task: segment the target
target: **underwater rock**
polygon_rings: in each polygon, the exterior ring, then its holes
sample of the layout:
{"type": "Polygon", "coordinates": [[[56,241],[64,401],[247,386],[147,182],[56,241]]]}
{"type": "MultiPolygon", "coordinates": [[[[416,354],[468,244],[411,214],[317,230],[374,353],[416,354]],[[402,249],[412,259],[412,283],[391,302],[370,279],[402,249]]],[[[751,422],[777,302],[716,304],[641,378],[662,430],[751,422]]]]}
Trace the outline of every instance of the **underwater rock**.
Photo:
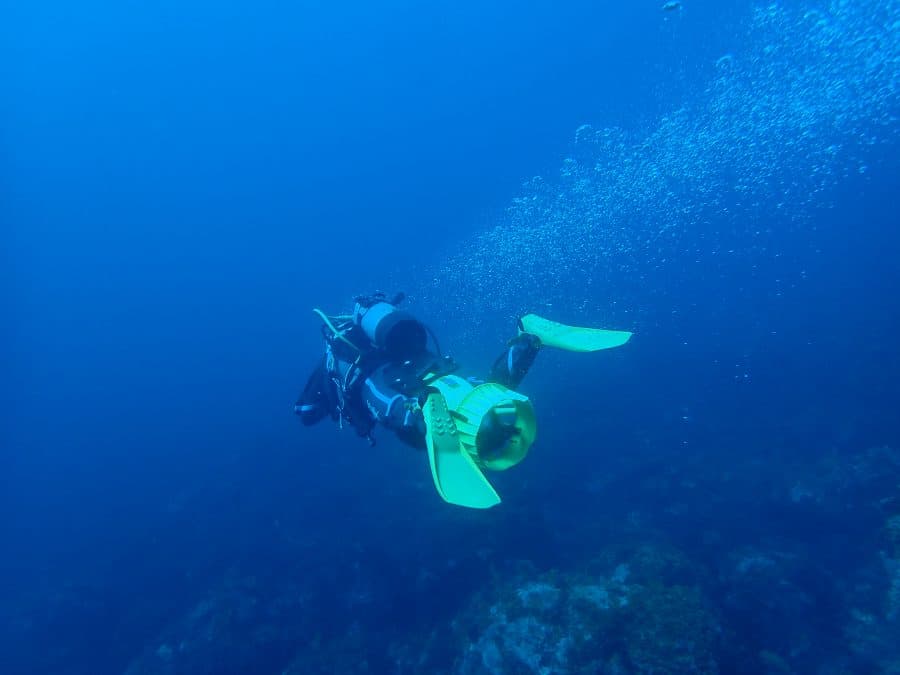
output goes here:
{"type": "Polygon", "coordinates": [[[809,501],[816,501],[816,495],[809,489],[800,483],[796,483],[790,490],[790,497],[792,502],[796,504],[809,501]]]}
{"type": "MultiPolygon", "coordinates": [[[[367,673],[472,675],[498,673],[552,674],[763,673],[900,673],[900,521],[896,501],[900,462],[895,450],[875,449],[763,462],[748,458],[740,467],[730,458],[727,467],[737,478],[725,477],[721,463],[703,460],[630,478],[619,510],[611,508],[583,523],[569,523],[553,540],[573,555],[541,563],[535,557],[506,558],[501,544],[462,555],[463,545],[451,547],[455,555],[439,559],[398,555],[399,561],[378,568],[372,555],[345,559],[339,568],[315,564],[302,576],[294,567],[254,578],[233,573],[193,602],[181,617],[155,637],[127,671],[130,675],[226,672],[266,672],[353,675],[367,673]],[[737,526],[733,517],[748,510],[771,519],[759,527],[753,518],[737,526]],[[675,520],[664,513],[666,505],[685,502],[689,509],[675,520]]],[[[510,510],[511,530],[522,529],[522,512],[533,529],[534,513],[510,510]]]]}
{"type": "MultiPolygon", "coordinates": [[[[889,517],[885,525],[885,529],[888,539],[894,548],[894,552],[896,556],[900,557],[900,514],[889,517]]],[[[900,490],[900,486],[898,486],[898,490],[900,490]]]]}
{"type": "Polygon", "coordinates": [[[319,635],[301,644],[299,651],[289,666],[282,671],[280,675],[362,675],[368,673],[383,672],[370,657],[371,649],[367,646],[365,633],[358,624],[352,624],[346,634],[330,639],[324,639],[319,635]]]}
{"type": "Polygon", "coordinates": [[[775,568],[776,563],[771,557],[758,553],[744,555],[737,563],[735,569],[738,575],[744,575],[751,574],[755,572],[766,571],[775,568]]]}
{"type": "Polygon", "coordinates": [[[519,588],[516,593],[524,608],[539,611],[549,611],[555,608],[560,598],[560,590],[551,584],[543,583],[529,583],[519,588]]]}
{"type": "Polygon", "coordinates": [[[715,673],[719,670],[715,655],[720,629],[698,588],[680,586],[650,586],[633,593],[625,616],[624,649],[631,672],[648,674],[715,673]]]}
{"type": "Polygon", "coordinates": [[[900,618],[896,612],[900,607],[900,560],[884,560],[889,577],[883,612],[855,608],[850,611],[850,617],[844,632],[849,647],[869,671],[895,675],[900,674],[900,618]]]}
{"type": "Polygon", "coordinates": [[[476,599],[453,624],[463,649],[450,672],[462,675],[514,673],[552,674],[579,673],[718,673],[717,652],[721,628],[700,588],[667,584],[657,577],[654,583],[645,583],[648,577],[631,573],[632,564],[642,565],[638,557],[661,560],[667,556],[660,551],[653,555],[644,547],[630,563],[619,563],[604,575],[551,572],[532,578],[516,578],[476,599]]]}
{"type": "Polygon", "coordinates": [[[764,672],[768,675],[793,675],[794,671],[785,660],[785,659],[776,653],[766,650],[761,650],[758,655],[758,661],[764,672]]]}
{"type": "Polygon", "coordinates": [[[158,675],[227,672],[274,672],[310,633],[312,618],[306,610],[306,595],[295,585],[283,583],[267,586],[251,576],[242,576],[232,572],[195,603],[192,608],[166,628],[163,632],[126,670],[126,675],[158,675]]]}

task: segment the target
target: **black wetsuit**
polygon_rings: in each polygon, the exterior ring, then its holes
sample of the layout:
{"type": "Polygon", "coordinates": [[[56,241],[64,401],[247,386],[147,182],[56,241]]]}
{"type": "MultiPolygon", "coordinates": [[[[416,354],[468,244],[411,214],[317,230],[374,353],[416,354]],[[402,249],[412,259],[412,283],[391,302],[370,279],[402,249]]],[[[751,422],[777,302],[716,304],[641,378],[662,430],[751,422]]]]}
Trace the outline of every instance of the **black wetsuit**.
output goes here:
{"type": "MultiPolygon", "coordinates": [[[[443,376],[457,369],[452,359],[439,356],[429,351],[390,357],[372,348],[358,329],[351,328],[345,335],[356,347],[356,351],[344,342],[326,339],[326,353],[314,370],[294,407],[304,425],[314,425],[329,415],[338,423],[348,422],[362,436],[374,443],[373,429],[379,423],[395,432],[400,439],[415,447],[425,447],[425,424],[420,410],[429,382],[426,376],[443,376]]],[[[504,351],[494,362],[488,380],[513,389],[517,387],[532,364],[540,348],[538,337],[524,333],[510,341],[504,351]]]]}

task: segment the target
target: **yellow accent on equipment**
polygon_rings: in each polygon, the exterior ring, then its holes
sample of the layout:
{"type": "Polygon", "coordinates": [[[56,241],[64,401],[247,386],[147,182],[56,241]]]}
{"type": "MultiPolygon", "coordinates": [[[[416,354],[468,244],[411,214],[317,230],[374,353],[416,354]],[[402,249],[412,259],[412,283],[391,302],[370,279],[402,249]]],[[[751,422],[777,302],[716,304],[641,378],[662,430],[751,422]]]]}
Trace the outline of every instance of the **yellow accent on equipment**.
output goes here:
{"type": "Polygon", "coordinates": [[[476,386],[455,375],[447,375],[436,380],[432,385],[439,391],[431,393],[422,409],[427,429],[426,438],[430,466],[437,491],[447,502],[473,508],[490,508],[501,501],[481,470],[504,470],[518,463],[525,457],[536,436],[536,419],[532,405],[527,397],[495,383],[487,383],[476,386]]]}
{"type": "MultiPolygon", "coordinates": [[[[360,352],[359,348],[355,344],[345,337],[345,330],[338,330],[334,325],[330,317],[329,317],[321,310],[317,308],[313,308],[313,312],[318,315],[323,322],[338,340],[339,339],[351,347],[357,352],[360,352]]],[[[343,319],[347,317],[336,317],[334,318],[343,319]]]]}
{"type": "Polygon", "coordinates": [[[617,347],[627,343],[631,336],[632,332],[607,330],[570,326],[551,321],[534,314],[528,314],[521,318],[523,331],[537,336],[543,345],[554,347],[574,352],[590,352],[617,347]]]}
{"type": "Polygon", "coordinates": [[[462,449],[457,430],[443,395],[438,392],[432,392],[428,397],[423,408],[423,413],[427,428],[426,440],[429,462],[436,489],[443,499],[450,503],[471,508],[485,509],[500,503],[499,497],[469,454],[462,449]]]}
{"type": "Polygon", "coordinates": [[[536,437],[536,418],[533,407],[528,397],[495,383],[485,383],[474,387],[467,381],[457,376],[449,375],[437,380],[434,384],[445,396],[459,432],[461,444],[479,466],[492,470],[504,470],[521,462],[536,437]],[[497,416],[503,421],[509,439],[500,447],[487,447],[485,436],[489,431],[486,425],[498,421],[491,416],[497,416]]]}

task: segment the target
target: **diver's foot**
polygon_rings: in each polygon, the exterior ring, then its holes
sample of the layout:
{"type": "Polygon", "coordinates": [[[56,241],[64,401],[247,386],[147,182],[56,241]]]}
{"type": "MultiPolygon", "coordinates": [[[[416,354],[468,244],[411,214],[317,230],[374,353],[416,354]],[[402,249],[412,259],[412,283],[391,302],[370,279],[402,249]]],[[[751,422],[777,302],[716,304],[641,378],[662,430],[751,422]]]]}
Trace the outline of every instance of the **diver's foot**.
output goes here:
{"type": "Polygon", "coordinates": [[[509,341],[509,348],[512,350],[517,350],[520,352],[535,351],[539,350],[542,345],[541,339],[538,336],[528,332],[520,331],[518,335],[509,341]]]}

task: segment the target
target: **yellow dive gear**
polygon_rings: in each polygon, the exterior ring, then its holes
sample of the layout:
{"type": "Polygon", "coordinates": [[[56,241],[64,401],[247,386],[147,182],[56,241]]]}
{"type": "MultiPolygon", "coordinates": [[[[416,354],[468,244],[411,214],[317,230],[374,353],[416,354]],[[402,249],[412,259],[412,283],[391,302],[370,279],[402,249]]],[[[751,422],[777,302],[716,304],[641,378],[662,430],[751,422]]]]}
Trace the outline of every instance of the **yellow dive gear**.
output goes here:
{"type": "Polygon", "coordinates": [[[526,396],[494,383],[487,383],[476,386],[454,374],[436,379],[431,385],[437,390],[429,395],[423,410],[426,427],[426,442],[433,479],[439,494],[449,503],[476,508],[490,508],[501,501],[483,473],[483,469],[504,470],[519,463],[525,456],[536,436],[536,421],[532,404],[526,396]]]}
{"type": "MultiPolygon", "coordinates": [[[[536,438],[536,420],[533,407],[528,397],[496,383],[486,383],[475,386],[465,379],[451,374],[436,379],[430,384],[436,390],[429,395],[423,408],[429,461],[435,485],[442,498],[450,503],[473,508],[488,508],[501,502],[499,497],[484,475],[483,470],[504,470],[522,461],[536,438]]],[[[590,352],[617,347],[627,343],[633,333],[564,325],[529,313],[521,318],[522,331],[537,336],[543,345],[575,352],[590,352]]]]}
{"type": "Polygon", "coordinates": [[[501,502],[499,497],[469,454],[463,450],[459,439],[459,435],[443,395],[439,392],[431,392],[422,409],[427,429],[426,440],[428,456],[435,487],[442,498],[450,503],[471,508],[489,508],[501,502]]]}
{"type": "Polygon", "coordinates": [[[529,314],[521,317],[522,331],[538,337],[543,345],[554,347],[575,352],[590,352],[617,347],[626,343],[633,334],[629,331],[616,331],[570,326],[551,321],[534,314],[529,314]]]}

